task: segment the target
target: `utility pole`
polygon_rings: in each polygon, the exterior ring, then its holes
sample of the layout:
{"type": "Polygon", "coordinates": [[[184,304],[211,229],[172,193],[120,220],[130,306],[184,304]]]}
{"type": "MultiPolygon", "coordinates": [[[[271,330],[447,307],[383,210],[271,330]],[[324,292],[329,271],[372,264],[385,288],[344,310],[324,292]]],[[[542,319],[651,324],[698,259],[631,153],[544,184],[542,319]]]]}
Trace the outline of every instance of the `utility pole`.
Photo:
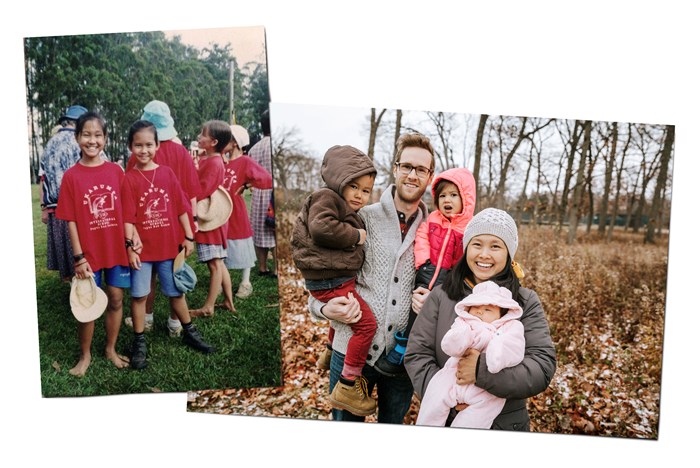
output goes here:
{"type": "Polygon", "coordinates": [[[235,112],[234,103],[234,62],[230,60],[229,65],[229,85],[230,89],[229,96],[229,119],[232,124],[236,124],[235,112]]]}

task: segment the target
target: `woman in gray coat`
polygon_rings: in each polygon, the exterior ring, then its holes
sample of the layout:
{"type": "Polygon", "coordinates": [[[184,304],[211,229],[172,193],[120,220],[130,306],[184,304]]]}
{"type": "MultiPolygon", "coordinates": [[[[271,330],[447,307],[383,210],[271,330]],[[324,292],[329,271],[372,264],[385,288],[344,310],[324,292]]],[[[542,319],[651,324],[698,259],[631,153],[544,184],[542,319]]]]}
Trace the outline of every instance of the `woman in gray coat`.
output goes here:
{"type": "MultiPolygon", "coordinates": [[[[489,208],[478,213],[467,226],[464,236],[465,254],[449,273],[444,283],[433,290],[423,304],[410,336],[405,357],[405,366],[413,384],[415,393],[421,400],[431,379],[445,364],[449,357],[441,348],[442,338],[452,325],[456,317],[455,305],[471,293],[475,284],[489,280],[509,289],[524,311],[520,320],[524,326],[526,343],[525,358],[521,363],[513,367],[506,368],[495,374],[490,373],[486,366],[486,358],[473,349],[468,350],[459,363],[457,373],[458,385],[474,384],[494,395],[507,400],[502,411],[493,423],[491,429],[529,431],[530,423],[525,400],[544,391],[553,377],[556,367],[556,356],[541,302],[534,291],[521,287],[518,277],[519,267],[512,261],[518,246],[517,225],[505,211],[489,208]]],[[[463,409],[457,406],[451,413],[447,426],[458,410],[463,409]]]]}

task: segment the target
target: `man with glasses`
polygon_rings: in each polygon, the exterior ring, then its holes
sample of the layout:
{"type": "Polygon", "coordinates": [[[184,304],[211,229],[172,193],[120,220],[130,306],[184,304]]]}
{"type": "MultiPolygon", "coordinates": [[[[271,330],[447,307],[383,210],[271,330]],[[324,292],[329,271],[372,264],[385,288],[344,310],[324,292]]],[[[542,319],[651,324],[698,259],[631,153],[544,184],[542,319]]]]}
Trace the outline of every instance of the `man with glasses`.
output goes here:
{"type": "MultiPolygon", "coordinates": [[[[359,213],[366,225],[365,262],[357,277],[357,290],[370,307],[376,317],[377,327],[363,372],[370,395],[377,386],[378,422],[400,424],[409,408],[413,392],[412,384],[406,374],[392,377],[379,374],[373,366],[378,359],[395,346],[395,332],[405,329],[412,301],[422,304],[429,290],[423,288],[413,292],[415,273],[413,246],[417,229],[427,216],[427,209],[421,199],[432,179],[434,171],[434,150],[428,138],[418,133],[411,133],[399,137],[393,170],[396,182],[385,190],[378,202],[361,209],[359,213]]],[[[309,309],[315,318],[333,320],[335,331],[330,369],[330,390],[340,377],[349,339],[352,333],[349,325],[359,320],[361,312],[357,300],[352,297],[335,297],[325,304],[310,296],[309,309]]],[[[333,409],[333,420],[363,421],[364,417],[354,415],[344,410],[333,409]]]]}

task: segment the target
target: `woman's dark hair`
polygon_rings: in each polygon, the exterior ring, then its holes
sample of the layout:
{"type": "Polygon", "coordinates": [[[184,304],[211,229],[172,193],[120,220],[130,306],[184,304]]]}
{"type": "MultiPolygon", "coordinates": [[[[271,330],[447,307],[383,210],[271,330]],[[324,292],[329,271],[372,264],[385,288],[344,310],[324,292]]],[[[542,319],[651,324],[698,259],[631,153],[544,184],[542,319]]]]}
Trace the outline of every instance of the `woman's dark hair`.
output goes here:
{"type": "Polygon", "coordinates": [[[157,130],[155,126],[152,122],[145,120],[138,120],[130,127],[127,139],[127,147],[131,148],[135,134],[140,131],[148,129],[153,133],[156,145],[160,144],[159,143],[157,134],[157,130]]]}
{"type": "Polygon", "coordinates": [[[93,120],[98,122],[106,138],[107,134],[106,121],[98,112],[90,111],[83,114],[77,119],[76,123],[75,132],[76,138],[79,137],[86,122],[93,120]]]}
{"type": "Polygon", "coordinates": [[[232,133],[230,127],[226,122],[219,120],[209,120],[202,127],[206,128],[209,136],[218,141],[214,149],[221,154],[232,139],[232,133]]]}
{"type": "MultiPolygon", "coordinates": [[[[443,283],[442,288],[450,299],[454,301],[461,301],[467,294],[471,293],[471,288],[465,284],[465,278],[474,284],[474,276],[466,261],[466,252],[447,274],[443,283]]],[[[524,302],[520,294],[520,283],[512,267],[512,263],[509,254],[508,256],[505,269],[489,279],[497,284],[510,290],[514,299],[523,307],[524,302]]]]}

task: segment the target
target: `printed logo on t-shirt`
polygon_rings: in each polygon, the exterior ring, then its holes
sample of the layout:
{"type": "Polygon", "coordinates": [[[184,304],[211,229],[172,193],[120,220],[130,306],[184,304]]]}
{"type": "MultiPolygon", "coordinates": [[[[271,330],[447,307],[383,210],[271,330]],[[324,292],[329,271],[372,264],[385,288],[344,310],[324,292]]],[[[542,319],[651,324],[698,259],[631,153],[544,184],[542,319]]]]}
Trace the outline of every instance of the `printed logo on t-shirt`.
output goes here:
{"type": "Polygon", "coordinates": [[[228,191],[230,191],[231,187],[237,182],[237,175],[235,170],[227,168],[225,174],[224,182],[223,182],[222,186],[228,191]]]}
{"type": "Polygon", "coordinates": [[[84,196],[83,205],[88,207],[89,211],[92,216],[90,223],[90,230],[103,229],[117,225],[115,210],[115,203],[117,199],[116,191],[109,184],[98,184],[91,187],[84,196]]]}
{"type": "Polygon", "coordinates": [[[168,217],[168,205],[170,202],[169,195],[165,189],[154,186],[147,189],[143,194],[139,200],[139,208],[143,210],[144,218],[142,222],[142,228],[145,230],[170,226],[170,221],[168,217]]]}

